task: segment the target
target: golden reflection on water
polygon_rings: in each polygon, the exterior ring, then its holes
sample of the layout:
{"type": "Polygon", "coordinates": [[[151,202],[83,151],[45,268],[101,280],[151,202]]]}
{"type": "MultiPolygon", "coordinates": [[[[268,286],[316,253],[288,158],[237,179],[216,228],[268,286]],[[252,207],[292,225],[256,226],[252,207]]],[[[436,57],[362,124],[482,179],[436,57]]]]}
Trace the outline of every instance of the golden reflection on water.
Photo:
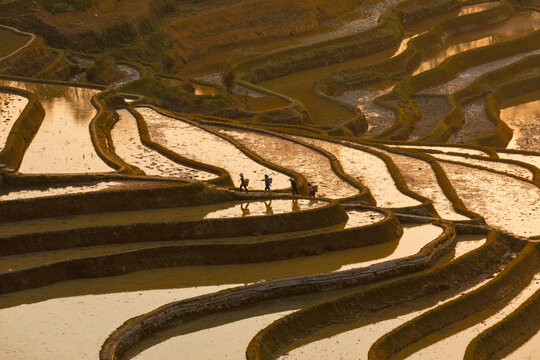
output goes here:
{"type": "Polygon", "coordinates": [[[96,90],[82,88],[43,84],[5,81],[0,80],[0,84],[29,90],[35,93],[45,109],[45,117],[37,133],[26,152],[19,170],[22,173],[71,173],[104,172],[113,171],[99,158],[90,139],[89,124],[97,112],[90,102],[91,97],[96,94],[96,90]]]}
{"type": "Polygon", "coordinates": [[[396,154],[375,148],[374,149],[389,156],[393,161],[403,176],[408,187],[413,191],[431,200],[437,212],[443,219],[452,220],[469,220],[469,218],[456,212],[452,204],[446,196],[440,186],[433,170],[427,162],[414,158],[396,154]]]}
{"type": "Polygon", "coordinates": [[[209,132],[183,121],[164,116],[149,108],[138,108],[137,110],[144,116],[149,128],[150,134],[153,140],[187,158],[222,168],[228,171],[236,187],[240,186],[239,173],[244,174],[245,179],[251,180],[247,189],[264,190],[264,175],[267,174],[273,179],[271,188],[276,190],[290,187],[287,175],[279,173],[260,164],[251,159],[231,143],[209,132]]]}
{"type": "Polygon", "coordinates": [[[294,136],[298,139],[319,147],[331,153],[337,157],[346,173],[356,178],[364,185],[369,188],[379,207],[395,208],[420,205],[420,202],[401,193],[397,188],[395,182],[383,160],[375,155],[345,146],[321,140],[304,137],[294,136]]]}
{"type": "Polygon", "coordinates": [[[466,320],[470,326],[464,330],[443,339],[437,339],[439,341],[418,351],[411,356],[407,357],[409,359],[426,359],[453,358],[463,358],[466,348],[473,339],[484,331],[498,323],[513,312],[540,288],[540,272],[533,279],[528,286],[515,297],[509,301],[507,305],[499,311],[489,316],[493,309],[488,309],[482,312],[477,313],[466,320]],[[484,319],[482,314],[487,314],[488,318],[484,319]]]}
{"type": "Polygon", "coordinates": [[[536,151],[540,151],[540,100],[530,102],[510,107],[502,110],[500,114],[501,119],[513,130],[513,136],[507,148],[512,149],[516,149],[536,151]]]}
{"type": "Polygon", "coordinates": [[[273,200],[248,202],[247,202],[234,205],[228,208],[212,212],[206,215],[205,218],[209,219],[218,218],[243,217],[269,215],[274,215],[291,212],[296,212],[309,209],[316,208],[327,205],[327,202],[323,201],[300,199],[287,200],[281,199],[277,199],[273,200]]]}
{"type": "Polygon", "coordinates": [[[317,195],[333,198],[342,198],[356,195],[359,191],[338,177],[333,171],[329,160],[321,154],[313,150],[299,144],[274,136],[251,131],[234,129],[216,128],[219,132],[230,136],[258,154],[266,160],[281,166],[298,172],[304,175],[313,185],[317,185],[319,189],[317,195]]]}
{"type": "Polygon", "coordinates": [[[6,93],[0,93],[0,151],[4,148],[9,134],[11,130],[13,125],[17,120],[19,116],[25,107],[28,103],[28,99],[24,97],[18,95],[6,93]]]}

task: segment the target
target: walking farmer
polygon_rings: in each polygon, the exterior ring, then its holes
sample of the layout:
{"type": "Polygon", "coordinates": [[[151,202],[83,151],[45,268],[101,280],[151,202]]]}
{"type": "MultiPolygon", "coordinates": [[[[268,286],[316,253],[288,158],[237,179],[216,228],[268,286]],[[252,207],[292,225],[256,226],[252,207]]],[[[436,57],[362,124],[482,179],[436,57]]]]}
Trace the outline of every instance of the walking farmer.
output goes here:
{"type": "Polygon", "coordinates": [[[249,180],[245,179],[242,172],[241,174],[240,172],[240,190],[241,192],[243,188],[246,192],[247,193],[249,192],[247,186],[249,182],[249,180]]]}
{"type": "Polygon", "coordinates": [[[267,174],[263,175],[265,176],[263,180],[261,180],[265,182],[265,187],[264,192],[269,191],[267,192],[271,192],[271,189],[270,189],[272,182],[272,178],[270,178],[267,174]]]}

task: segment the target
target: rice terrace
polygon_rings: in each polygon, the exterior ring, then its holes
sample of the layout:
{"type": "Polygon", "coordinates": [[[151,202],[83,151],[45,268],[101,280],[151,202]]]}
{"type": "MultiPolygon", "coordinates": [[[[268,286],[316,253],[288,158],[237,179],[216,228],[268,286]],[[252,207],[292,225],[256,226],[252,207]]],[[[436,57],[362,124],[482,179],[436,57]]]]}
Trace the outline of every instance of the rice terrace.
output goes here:
{"type": "Polygon", "coordinates": [[[0,0],[0,359],[12,360],[323,359],[468,359],[540,360],[540,0],[0,0]]]}

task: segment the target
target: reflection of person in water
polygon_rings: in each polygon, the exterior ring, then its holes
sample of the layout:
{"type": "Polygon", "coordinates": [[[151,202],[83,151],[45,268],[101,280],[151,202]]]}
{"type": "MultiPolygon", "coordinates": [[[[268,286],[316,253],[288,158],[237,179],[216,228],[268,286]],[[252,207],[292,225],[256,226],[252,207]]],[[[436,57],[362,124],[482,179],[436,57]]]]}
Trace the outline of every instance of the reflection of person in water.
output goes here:
{"type": "Polygon", "coordinates": [[[268,203],[265,200],[264,202],[266,209],[265,214],[268,215],[273,215],[273,209],[271,205],[272,203],[271,199],[268,203]]]}
{"type": "Polygon", "coordinates": [[[300,206],[298,205],[298,201],[299,200],[295,199],[293,200],[292,201],[292,212],[295,212],[300,211],[300,206]]]}
{"type": "Polygon", "coordinates": [[[249,203],[245,203],[247,204],[240,204],[240,206],[242,213],[242,217],[245,217],[250,215],[250,211],[248,207],[249,205],[249,203]]]}
{"type": "Polygon", "coordinates": [[[309,201],[309,206],[311,206],[318,203],[318,200],[312,199],[309,201]]]}

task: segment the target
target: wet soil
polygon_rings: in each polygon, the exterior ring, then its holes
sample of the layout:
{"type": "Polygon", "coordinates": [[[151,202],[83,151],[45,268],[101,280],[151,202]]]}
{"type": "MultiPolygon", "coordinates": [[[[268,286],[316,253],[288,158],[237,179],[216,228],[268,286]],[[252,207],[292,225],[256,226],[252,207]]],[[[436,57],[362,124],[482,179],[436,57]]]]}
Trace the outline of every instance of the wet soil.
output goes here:
{"type": "Polygon", "coordinates": [[[244,174],[244,178],[250,180],[248,188],[255,190],[264,190],[265,186],[263,179],[266,173],[272,178],[272,189],[284,189],[290,187],[288,176],[267,168],[251,159],[231,143],[207,131],[183,121],[164,116],[149,108],[137,108],[147,123],[150,134],[153,140],[184,157],[225,169],[230,175],[236,187],[240,187],[240,179],[239,174],[244,174]]]}
{"type": "Polygon", "coordinates": [[[512,160],[519,161],[533,165],[540,169],[540,155],[529,155],[517,154],[501,152],[498,152],[498,156],[502,159],[508,159],[512,160]]]}
{"type": "Polygon", "coordinates": [[[0,150],[4,147],[8,137],[13,125],[16,121],[21,113],[24,109],[28,103],[28,99],[24,97],[18,95],[6,93],[0,93],[0,150]]]}
{"type": "Polygon", "coordinates": [[[485,152],[478,150],[466,148],[457,147],[443,146],[428,146],[420,145],[422,146],[410,145],[395,145],[389,144],[385,146],[391,147],[413,149],[421,151],[426,150],[431,150],[440,151],[446,153],[450,152],[466,154],[482,156],[488,156],[485,152]]]}
{"type": "Polygon", "coordinates": [[[218,175],[181,165],[142,144],[140,138],[139,131],[135,117],[126,110],[120,110],[118,113],[120,117],[119,121],[115,124],[111,132],[116,154],[125,161],[130,164],[136,166],[142,170],[148,175],[167,177],[176,177],[181,179],[198,180],[209,180],[217,177],[218,175]]]}
{"type": "Polygon", "coordinates": [[[450,143],[467,143],[474,139],[491,135],[495,128],[495,124],[489,119],[485,110],[485,99],[482,99],[468,104],[462,107],[464,124],[459,130],[451,135],[448,141],[450,143]]]}
{"type": "Polygon", "coordinates": [[[529,237],[536,235],[540,232],[538,225],[540,221],[540,190],[536,185],[498,174],[465,166],[440,162],[457,193],[469,209],[484,216],[488,224],[517,235],[529,237]]]}
{"type": "Polygon", "coordinates": [[[283,167],[291,169],[304,175],[311,184],[319,186],[317,195],[325,197],[336,198],[343,198],[353,196],[359,193],[359,190],[351,186],[336,175],[333,171],[329,160],[321,154],[313,150],[299,144],[281,138],[276,136],[268,135],[252,131],[220,128],[215,129],[233,138],[241,143],[267,160],[283,167]]]}
{"type": "Polygon", "coordinates": [[[359,181],[365,186],[369,188],[379,207],[396,208],[414,206],[420,205],[420,202],[402,193],[397,187],[395,181],[392,177],[385,163],[382,159],[375,155],[345,146],[325,141],[303,137],[293,137],[301,140],[321,148],[331,153],[338,158],[345,172],[359,181]]]}
{"type": "Polygon", "coordinates": [[[510,107],[501,111],[500,117],[513,131],[513,138],[507,147],[510,149],[516,149],[536,151],[540,151],[540,100],[534,101],[510,107]]]}
{"type": "Polygon", "coordinates": [[[446,96],[415,96],[411,98],[422,114],[422,118],[418,121],[416,123],[409,137],[409,140],[415,140],[428,134],[444,116],[451,112],[453,108],[446,96]]]}
{"type": "Polygon", "coordinates": [[[532,172],[528,169],[520,166],[502,162],[494,160],[488,160],[488,158],[485,160],[475,159],[462,156],[455,155],[441,154],[430,154],[438,159],[444,160],[448,160],[462,162],[468,164],[476,165],[499,171],[509,174],[522,177],[529,180],[533,180],[533,176],[532,172]]]}
{"type": "Polygon", "coordinates": [[[456,212],[453,208],[452,204],[443,192],[431,167],[427,162],[414,158],[383,151],[379,149],[375,149],[391,157],[403,176],[408,187],[413,191],[429,199],[433,202],[435,208],[441,217],[448,220],[470,220],[469,218],[456,212]]]}

